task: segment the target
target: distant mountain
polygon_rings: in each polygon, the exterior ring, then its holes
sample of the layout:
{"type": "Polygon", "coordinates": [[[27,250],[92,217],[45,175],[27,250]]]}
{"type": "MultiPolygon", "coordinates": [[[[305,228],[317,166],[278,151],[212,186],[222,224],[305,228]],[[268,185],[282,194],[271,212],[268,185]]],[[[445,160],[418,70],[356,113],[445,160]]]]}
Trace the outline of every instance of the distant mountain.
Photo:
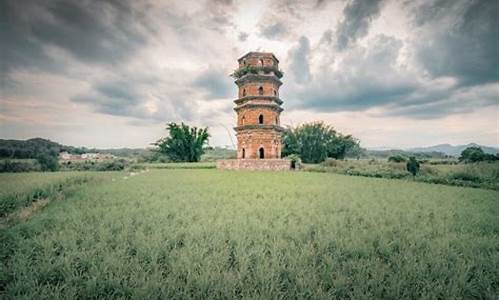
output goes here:
{"type": "Polygon", "coordinates": [[[421,147],[406,149],[407,151],[414,152],[441,152],[451,156],[460,156],[461,152],[465,149],[469,147],[481,147],[485,153],[495,154],[499,152],[498,148],[485,146],[474,143],[470,143],[465,145],[458,145],[442,144],[426,147],[421,147]]]}

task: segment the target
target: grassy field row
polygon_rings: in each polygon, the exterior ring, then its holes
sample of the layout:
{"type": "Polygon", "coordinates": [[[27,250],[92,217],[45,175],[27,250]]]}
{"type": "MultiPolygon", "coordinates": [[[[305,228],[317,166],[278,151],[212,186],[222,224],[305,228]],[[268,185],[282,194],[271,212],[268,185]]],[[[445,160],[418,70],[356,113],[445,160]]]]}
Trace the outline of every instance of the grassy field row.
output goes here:
{"type": "Polygon", "coordinates": [[[46,173],[35,172],[31,173],[0,174],[0,217],[4,217],[8,214],[22,207],[26,207],[39,200],[52,197],[59,193],[67,192],[75,186],[82,185],[94,180],[102,179],[113,175],[113,173],[89,172],[50,172],[46,173]]]}
{"type": "Polygon", "coordinates": [[[195,298],[199,299],[246,298],[273,299],[280,298],[431,299],[498,299],[498,191],[464,188],[403,181],[308,172],[237,172],[233,171],[165,169],[83,186],[63,201],[52,203],[32,218],[0,232],[2,270],[0,278],[0,296],[7,298],[70,299],[81,298],[195,298]]]}
{"type": "Polygon", "coordinates": [[[179,162],[177,163],[173,162],[169,162],[171,163],[137,163],[133,165],[133,167],[138,168],[162,169],[215,169],[216,167],[216,163],[214,162],[179,162]]]}
{"type": "Polygon", "coordinates": [[[312,165],[304,165],[303,170],[315,172],[327,172],[355,176],[375,177],[380,178],[403,179],[431,183],[470,187],[498,190],[499,172],[498,162],[490,163],[486,162],[471,164],[421,164],[419,174],[414,177],[407,171],[405,163],[397,163],[378,160],[328,160],[322,164],[312,165]]]}

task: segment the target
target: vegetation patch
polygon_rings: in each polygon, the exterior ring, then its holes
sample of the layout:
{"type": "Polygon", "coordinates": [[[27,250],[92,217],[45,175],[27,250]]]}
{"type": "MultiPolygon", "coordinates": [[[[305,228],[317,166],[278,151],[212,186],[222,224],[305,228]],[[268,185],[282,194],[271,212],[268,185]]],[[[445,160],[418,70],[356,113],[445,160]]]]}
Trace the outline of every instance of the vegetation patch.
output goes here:
{"type": "Polygon", "coordinates": [[[30,207],[35,203],[41,200],[56,198],[59,195],[63,195],[71,191],[77,186],[81,186],[94,180],[94,176],[84,173],[79,174],[67,172],[68,173],[41,173],[19,174],[2,174],[0,177],[2,181],[0,185],[2,192],[0,192],[0,218],[4,218],[13,212],[21,208],[30,207]]]}
{"type": "Polygon", "coordinates": [[[57,205],[50,205],[26,221],[0,231],[0,298],[48,298],[52,299],[109,298],[211,299],[215,298],[292,299],[300,298],[323,299],[335,298],[344,299],[457,299],[498,299],[498,191],[430,185],[422,183],[305,172],[257,172],[177,169],[173,170],[154,170],[140,175],[96,185],[84,184],[57,205]]]}
{"type": "Polygon", "coordinates": [[[485,162],[466,164],[446,164],[427,163],[421,164],[415,176],[408,169],[407,163],[401,162],[401,163],[390,161],[388,162],[380,160],[342,160],[328,159],[320,164],[305,164],[302,170],[314,172],[327,172],[355,176],[360,176],[393,179],[404,179],[429,183],[489,189],[498,190],[499,171],[497,162],[485,162]]]}

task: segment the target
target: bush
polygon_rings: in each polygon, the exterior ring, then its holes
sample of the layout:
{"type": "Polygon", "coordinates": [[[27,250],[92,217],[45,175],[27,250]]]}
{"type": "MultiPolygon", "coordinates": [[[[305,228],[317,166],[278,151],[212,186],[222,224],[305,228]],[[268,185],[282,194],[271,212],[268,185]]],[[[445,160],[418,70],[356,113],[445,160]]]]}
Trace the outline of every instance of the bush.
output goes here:
{"type": "Polygon", "coordinates": [[[295,154],[291,154],[293,155],[290,155],[286,158],[289,159],[291,161],[290,168],[294,170],[299,169],[300,169],[301,161],[300,156],[295,154]]]}
{"type": "Polygon", "coordinates": [[[409,161],[407,163],[406,167],[409,173],[410,172],[414,177],[418,173],[420,168],[420,163],[414,158],[416,157],[410,157],[409,161]]]}
{"type": "Polygon", "coordinates": [[[57,156],[52,155],[48,153],[41,153],[37,158],[38,163],[40,164],[42,172],[43,171],[57,171],[59,168],[58,160],[57,156]]]}
{"type": "Polygon", "coordinates": [[[388,158],[388,162],[395,162],[397,163],[406,162],[406,158],[400,155],[393,155],[395,156],[391,156],[388,158]]]}
{"type": "Polygon", "coordinates": [[[9,173],[22,172],[39,171],[41,170],[40,166],[36,161],[32,160],[4,160],[0,161],[0,173],[2,173],[11,172],[9,173]]]}
{"type": "Polygon", "coordinates": [[[98,162],[94,161],[74,162],[69,161],[62,164],[63,170],[80,171],[120,171],[124,169],[129,166],[129,162],[124,159],[120,159],[116,160],[102,161],[98,162]]]}

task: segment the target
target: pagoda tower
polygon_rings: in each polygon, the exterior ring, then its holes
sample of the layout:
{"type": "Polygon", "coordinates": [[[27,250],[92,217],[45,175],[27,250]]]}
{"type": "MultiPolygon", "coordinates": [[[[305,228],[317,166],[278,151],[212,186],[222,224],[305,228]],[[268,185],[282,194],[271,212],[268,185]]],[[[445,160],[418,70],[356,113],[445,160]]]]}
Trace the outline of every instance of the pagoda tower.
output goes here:
{"type": "Polygon", "coordinates": [[[282,102],[279,97],[279,89],[282,84],[280,80],[283,74],[278,67],[279,61],[272,53],[260,52],[250,52],[238,59],[239,67],[232,75],[236,79],[235,83],[238,87],[238,99],[233,101],[236,105],[235,110],[237,114],[237,125],[235,128],[237,139],[237,159],[277,159],[281,158],[281,152],[282,142],[281,138],[283,129],[280,125],[280,113],[284,110],[281,106],[282,102]]]}

